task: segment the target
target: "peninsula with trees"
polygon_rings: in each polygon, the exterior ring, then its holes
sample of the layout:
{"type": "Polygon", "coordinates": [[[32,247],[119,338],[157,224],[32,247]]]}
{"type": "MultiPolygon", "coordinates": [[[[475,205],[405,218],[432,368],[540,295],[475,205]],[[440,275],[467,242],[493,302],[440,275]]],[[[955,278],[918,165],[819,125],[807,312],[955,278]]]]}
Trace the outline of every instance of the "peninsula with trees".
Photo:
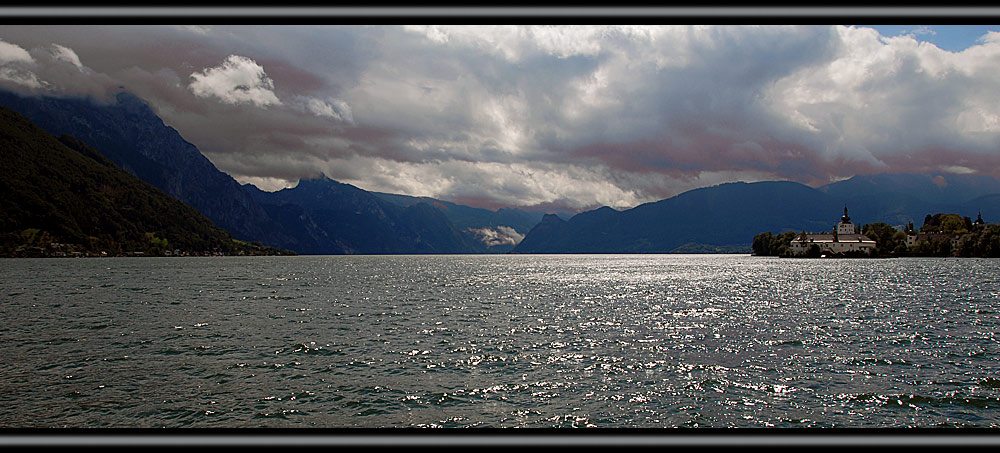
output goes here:
{"type": "Polygon", "coordinates": [[[1000,257],[1000,225],[984,223],[980,212],[974,222],[970,217],[952,213],[927,214],[919,230],[915,230],[913,222],[897,227],[881,222],[862,225],[859,232],[857,227],[851,220],[845,207],[843,216],[831,231],[814,233],[787,231],[781,233],[765,232],[754,236],[751,248],[756,256],[802,257],[816,258],[825,257],[965,257],[1000,257]]]}

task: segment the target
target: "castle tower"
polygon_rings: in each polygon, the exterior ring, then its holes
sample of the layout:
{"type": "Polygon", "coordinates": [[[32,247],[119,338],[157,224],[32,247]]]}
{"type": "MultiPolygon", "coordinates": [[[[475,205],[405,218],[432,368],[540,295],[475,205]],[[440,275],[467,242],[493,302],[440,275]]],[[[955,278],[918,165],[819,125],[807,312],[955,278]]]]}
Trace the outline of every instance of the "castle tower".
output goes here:
{"type": "Polygon", "coordinates": [[[848,210],[845,204],[844,213],[841,219],[841,222],[837,224],[836,230],[838,235],[851,234],[856,234],[856,229],[854,224],[850,222],[851,219],[848,214],[848,210]]]}

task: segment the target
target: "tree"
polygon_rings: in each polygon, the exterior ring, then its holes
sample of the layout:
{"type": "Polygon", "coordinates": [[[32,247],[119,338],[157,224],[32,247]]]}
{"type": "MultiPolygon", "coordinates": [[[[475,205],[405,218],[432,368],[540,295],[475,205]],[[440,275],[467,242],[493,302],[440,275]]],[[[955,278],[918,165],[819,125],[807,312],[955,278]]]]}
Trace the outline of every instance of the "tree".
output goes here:
{"type": "Polygon", "coordinates": [[[797,234],[793,231],[788,231],[776,235],[770,232],[761,233],[755,236],[752,243],[752,249],[755,255],[760,256],[791,256],[790,243],[797,234]]]}
{"type": "Polygon", "coordinates": [[[931,244],[929,241],[921,239],[916,242],[911,249],[912,254],[919,256],[928,256],[932,254],[932,249],[931,244]]]}
{"type": "Polygon", "coordinates": [[[959,239],[954,252],[956,256],[965,257],[974,257],[977,234],[964,234],[959,239]]]}
{"type": "Polygon", "coordinates": [[[927,233],[965,233],[971,229],[971,219],[966,218],[964,219],[960,216],[956,214],[947,214],[939,213],[925,217],[925,222],[919,231],[927,233]]]}
{"type": "Polygon", "coordinates": [[[899,234],[905,242],[905,234],[896,230],[891,226],[882,222],[867,224],[862,227],[862,233],[876,241],[877,250],[876,251],[880,256],[893,251],[899,243],[899,234]]]}
{"type": "Polygon", "coordinates": [[[770,231],[756,235],[753,239],[752,248],[754,255],[761,256],[770,256],[770,243],[773,235],[770,231]]]}
{"type": "Polygon", "coordinates": [[[996,225],[988,225],[979,235],[976,241],[975,250],[975,255],[982,257],[996,257],[1000,256],[1000,226],[996,225]]]}
{"type": "Polygon", "coordinates": [[[951,241],[950,237],[944,236],[939,236],[933,238],[931,242],[931,251],[934,256],[943,257],[952,255],[952,250],[951,241]]]}

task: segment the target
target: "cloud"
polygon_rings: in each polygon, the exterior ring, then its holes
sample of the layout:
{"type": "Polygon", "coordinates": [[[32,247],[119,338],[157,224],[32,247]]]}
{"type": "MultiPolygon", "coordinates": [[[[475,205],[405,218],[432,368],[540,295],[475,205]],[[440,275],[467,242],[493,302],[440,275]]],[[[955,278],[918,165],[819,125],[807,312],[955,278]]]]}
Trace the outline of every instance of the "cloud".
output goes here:
{"type": "MultiPolygon", "coordinates": [[[[1000,83],[986,75],[986,67],[996,70],[996,62],[1000,60],[1000,43],[977,46],[960,53],[947,52],[934,46],[921,46],[910,38],[894,38],[883,41],[873,30],[865,28],[839,28],[838,33],[842,44],[833,57],[819,64],[800,69],[774,82],[767,95],[776,118],[783,117],[805,129],[798,140],[814,153],[826,167],[825,173],[834,174],[833,163],[851,161],[867,165],[868,170],[883,170],[884,163],[903,155],[913,155],[932,149],[941,151],[943,160],[956,153],[967,154],[991,153],[997,138],[997,120],[1000,109],[993,94],[1000,88],[1000,83]]],[[[896,166],[895,171],[910,171],[915,169],[896,166]]]]}
{"type": "Polygon", "coordinates": [[[608,34],[629,29],[615,26],[515,26],[511,25],[451,26],[428,26],[407,26],[403,28],[407,31],[423,35],[432,42],[443,45],[460,46],[483,52],[496,54],[511,62],[518,62],[542,53],[562,58],[584,55],[592,56],[601,52],[608,34]]]}
{"type": "Polygon", "coordinates": [[[351,108],[346,102],[339,100],[324,101],[316,98],[306,98],[304,101],[305,108],[310,112],[318,116],[331,118],[340,121],[348,123],[354,123],[354,120],[351,108]]]}
{"type": "Polygon", "coordinates": [[[366,189],[429,196],[484,206],[566,206],[578,209],[602,205],[623,208],[672,196],[689,189],[730,181],[791,180],[817,185],[862,173],[939,171],[999,174],[1000,166],[1000,33],[990,32],[962,52],[950,52],[914,38],[924,31],[887,37],[868,27],[814,26],[432,26],[280,27],[35,27],[5,26],[0,44],[0,83],[61,93],[99,93],[122,86],[148,100],[161,117],[206,154],[220,168],[240,180],[276,189],[322,173],[366,189]],[[72,50],[54,43],[72,43],[72,50]]]}
{"type": "Polygon", "coordinates": [[[525,235],[516,231],[514,228],[500,225],[495,227],[471,228],[467,230],[474,233],[478,239],[484,243],[488,247],[493,247],[501,245],[517,245],[524,239],[525,235]]]}
{"type": "Polygon", "coordinates": [[[57,44],[52,44],[53,54],[56,59],[68,62],[78,68],[83,68],[83,66],[78,55],[71,49],[57,44]]]}
{"type": "Polygon", "coordinates": [[[927,26],[920,26],[911,30],[905,30],[900,33],[900,35],[912,37],[927,35],[933,36],[937,34],[936,31],[927,26]]]}
{"type": "Polygon", "coordinates": [[[17,88],[41,88],[43,84],[31,70],[35,63],[35,61],[27,50],[15,44],[0,40],[0,82],[6,82],[14,84],[17,88]]]}
{"type": "Polygon", "coordinates": [[[0,40],[0,64],[17,63],[33,63],[34,61],[30,54],[23,48],[15,44],[12,44],[2,40],[0,40]]]}
{"type": "Polygon", "coordinates": [[[352,127],[337,130],[327,142],[327,158],[314,153],[316,167],[364,188],[487,203],[531,205],[553,203],[581,208],[596,205],[626,207],[671,196],[702,184],[739,180],[789,179],[816,185],[864,172],[911,171],[934,166],[929,149],[944,154],[980,152],[997,139],[997,109],[990,97],[972,94],[993,84],[986,68],[996,68],[986,47],[964,56],[919,44],[909,36],[886,38],[865,27],[523,27],[423,26],[357,30],[353,43],[366,42],[375,47],[358,78],[344,84],[336,97],[313,97],[304,111],[336,120],[346,115],[327,99],[341,99],[351,107],[352,127]],[[908,165],[898,156],[922,155],[920,166],[908,165]]]}
{"type": "Polygon", "coordinates": [[[356,155],[347,158],[331,159],[318,166],[326,176],[375,191],[418,195],[489,207],[555,205],[577,209],[607,205],[615,207],[631,207],[644,200],[634,191],[623,189],[610,180],[608,168],[538,163],[495,163],[458,160],[431,161],[423,163],[401,162],[389,159],[356,155]]]}
{"type": "Polygon", "coordinates": [[[985,44],[1000,42],[1000,32],[990,31],[985,34],[977,39],[977,42],[985,44]]]}
{"type": "Polygon", "coordinates": [[[29,71],[21,68],[4,65],[0,67],[0,81],[13,83],[16,87],[25,87],[31,89],[38,89],[44,87],[44,82],[38,79],[36,75],[29,71]]]}
{"type": "Polygon", "coordinates": [[[204,36],[211,34],[212,27],[207,26],[193,25],[182,25],[178,27],[182,30],[204,36]]]}
{"type": "Polygon", "coordinates": [[[36,47],[29,51],[20,46],[0,40],[0,83],[6,88],[24,94],[43,94],[53,96],[87,96],[101,100],[105,100],[110,88],[118,86],[116,82],[105,75],[96,73],[83,65],[74,50],[57,44],[52,44],[36,47]]]}
{"type": "Polygon", "coordinates": [[[274,92],[274,84],[264,71],[262,67],[253,60],[244,56],[230,55],[221,65],[206,69],[201,72],[192,73],[190,77],[193,81],[189,85],[190,90],[198,97],[214,97],[228,104],[252,104],[259,107],[281,104],[274,92]]]}

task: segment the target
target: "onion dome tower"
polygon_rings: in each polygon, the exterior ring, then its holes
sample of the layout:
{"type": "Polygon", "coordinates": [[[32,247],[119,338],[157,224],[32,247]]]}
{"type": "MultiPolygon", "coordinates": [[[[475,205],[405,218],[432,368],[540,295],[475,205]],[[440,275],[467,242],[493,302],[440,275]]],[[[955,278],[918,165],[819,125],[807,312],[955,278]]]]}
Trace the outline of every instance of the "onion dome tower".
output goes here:
{"type": "Polygon", "coordinates": [[[977,229],[983,228],[985,226],[985,222],[982,219],[981,215],[981,211],[977,214],[977,218],[975,222],[973,222],[973,227],[977,229]]]}
{"type": "Polygon", "coordinates": [[[841,222],[837,224],[836,231],[838,235],[852,234],[856,234],[857,232],[854,224],[850,222],[851,218],[848,214],[848,210],[845,204],[844,213],[841,219],[841,222]]]}

